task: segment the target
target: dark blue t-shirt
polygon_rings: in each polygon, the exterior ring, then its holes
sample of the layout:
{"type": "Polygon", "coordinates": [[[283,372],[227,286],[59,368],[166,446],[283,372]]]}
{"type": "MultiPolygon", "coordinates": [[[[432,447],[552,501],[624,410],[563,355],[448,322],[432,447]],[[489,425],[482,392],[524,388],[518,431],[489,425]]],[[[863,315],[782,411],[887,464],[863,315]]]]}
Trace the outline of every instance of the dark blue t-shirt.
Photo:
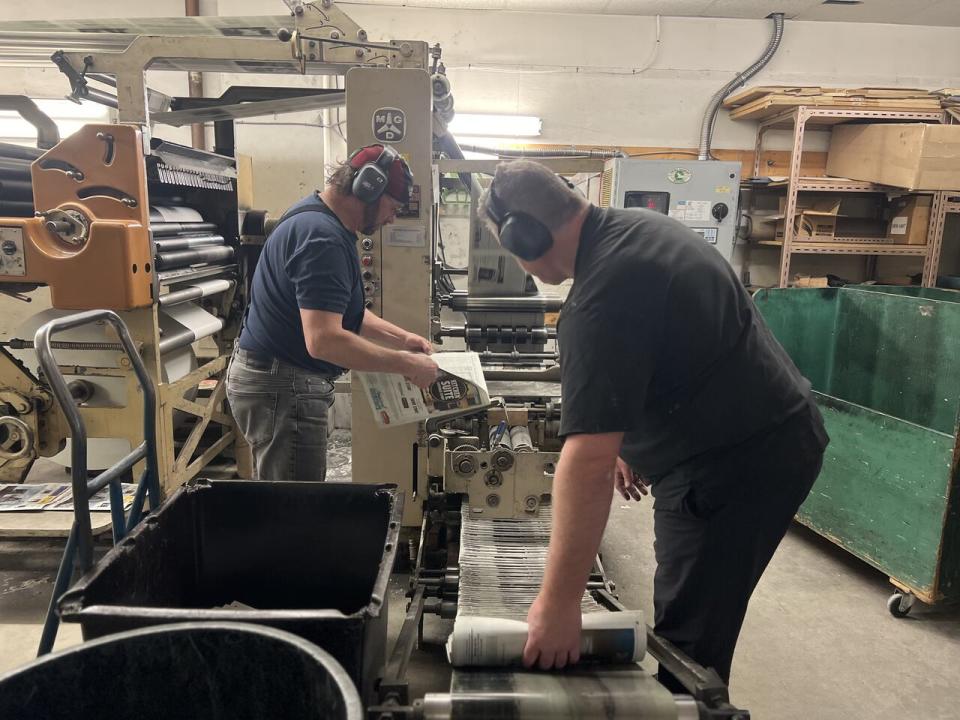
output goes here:
{"type": "Polygon", "coordinates": [[[343,328],[359,334],[364,314],[363,289],[355,234],[347,229],[314,193],[291,207],[265,242],[254,276],[251,300],[239,343],[241,348],[266,354],[292,365],[322,374],[340,375],[345,369],[330,363],[312,358],[306,350],[299,309],[320,310],[343,314],[343,328]],[[292,214],[299,209],[308,207],[317,209],[292,214]]]}

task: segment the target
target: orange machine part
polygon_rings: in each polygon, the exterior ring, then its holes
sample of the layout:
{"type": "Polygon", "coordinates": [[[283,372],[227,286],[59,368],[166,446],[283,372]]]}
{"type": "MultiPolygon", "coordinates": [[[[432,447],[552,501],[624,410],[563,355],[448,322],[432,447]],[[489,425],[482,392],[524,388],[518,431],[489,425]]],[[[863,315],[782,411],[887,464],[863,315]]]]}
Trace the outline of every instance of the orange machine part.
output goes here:
{"type": "Polygon", "coordinates": [[[152,285],[153,270],[147,231],[142,225],[108,221],[97,221],[92,224],[88,241],[80,250],[67,250],[59,239],[47,230],[40,219],[8,218],[0,221],[6,227],[19,226],[23,229],[25,276],[0,276],[0,282],[45,284],[50,287],[52,306],[59,309],[79,310],[103,308],[121,310],[150,306],[154,301],[152,285]]]}
{"type": "Polygon", "coordinates": [[[35,205],[37,211],[72,210],[82,213],[89,220],[89,235],[82,247],[71,246],[45,227],[43,219],[0,218],[0,226],[22,228],[25,276],[0,275],[0,283],[46,284],[50,287],[52,304],[55,308],[74,310],[101,308],[121,310],[150,306],[154,301],[152,278],[154,272],[149,239],[149,208],[141,133],[136,127],[120,125],[87,125],[36,160],[31,167],[35,205]]]}

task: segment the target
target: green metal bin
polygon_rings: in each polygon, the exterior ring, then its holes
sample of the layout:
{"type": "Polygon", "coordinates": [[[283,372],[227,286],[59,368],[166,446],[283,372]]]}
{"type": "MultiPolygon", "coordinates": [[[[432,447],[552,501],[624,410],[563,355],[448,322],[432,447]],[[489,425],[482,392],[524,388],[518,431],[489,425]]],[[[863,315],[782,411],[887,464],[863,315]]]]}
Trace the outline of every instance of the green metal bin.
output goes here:
{"type": "Polygon", "coordinates": [[[897,589],[887,605],[899,617],[907,613],[915,597],[927,603],[960,598],[960,505],[957,476],[958,413],[960,409],[960,293],[936,289],[877,286],[854,286],[845,288],[760,290],[754,300],[773,332],[811,383],[831,438],[820,477],[797,515],[800,522],[887,574],[897,589]]]}

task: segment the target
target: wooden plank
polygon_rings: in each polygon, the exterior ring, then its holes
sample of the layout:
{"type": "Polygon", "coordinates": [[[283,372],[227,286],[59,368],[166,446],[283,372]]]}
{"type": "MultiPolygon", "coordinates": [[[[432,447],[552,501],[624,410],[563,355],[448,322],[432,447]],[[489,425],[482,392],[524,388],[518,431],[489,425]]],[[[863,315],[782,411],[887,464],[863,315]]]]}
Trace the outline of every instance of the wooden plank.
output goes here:
{"type": "MultiPolygon", "coordinates": [[[[36,512],[6,512],[0,513],[0,538],[22,538],[31,537],[66,538],[69,534],[74,518],[73,512],[48,510],[36,512]]],[[[95,536],[109,532],[111,528],[110,512],[91,512],[92,531],[95,536]]]]}
{"type": "Polygon", "coordinates": [[[794,107],[801,106],[843,109],[859,109],[922,112],[940,111],[940,102],[933,97],[929,100],[915,99],[881,99],[829,96],[813,96],[799,97],[783,95],[769,95],[730,111],[730,118],[734,120],[762,120],[794,107]]]}
{"type": "Polygon", "coordinates": [[[184,399],[172,401],[172,405],[175,409],[180,410],[195,416],[203,418],[209,414],[211,420],[224,425],[231,426],[233,422],[229,415],[215,410],[212,414],[208,413],[208,406],[206,405],[184,399]]]}
{"type": "Polygon", "coordinates": [[[755,86],[730,95],[725,99],[723,106],[727,108],[739,107],[771,94],[789,95],[795,97],[808,97],[821,95],[828,96],[851,97],[884,98],[926,98],[934,95],[925,89],[912,88],[837,88],[814,86],[755,86]]]}
{"type": "Polygon", "coordinates": [[[234,441],[236,430],[230,430],[214,443],[199,457],[190,464],[184,472],[183,482],[188,481],[194,477],[234,441]]]}
{"type": "Polygon", "coordinates": [[[166,397],[181,397],[188,390],[193,388],[203,381],[222,371],[227,365],[229,361],[229,356],[220,356],[202,366],[175,382],[161,385],[166,397]]]}
{"type": "Polygon", "coordinates": [[[222,400],[225,394],[226,383],[223,379],[208,400],[208,405],[204,410],[204,414],[196,424],[188,436],[177,457],[174,467],[174,472],[181,472],[186,468],[202,437],[217,406],[222,400]]]}

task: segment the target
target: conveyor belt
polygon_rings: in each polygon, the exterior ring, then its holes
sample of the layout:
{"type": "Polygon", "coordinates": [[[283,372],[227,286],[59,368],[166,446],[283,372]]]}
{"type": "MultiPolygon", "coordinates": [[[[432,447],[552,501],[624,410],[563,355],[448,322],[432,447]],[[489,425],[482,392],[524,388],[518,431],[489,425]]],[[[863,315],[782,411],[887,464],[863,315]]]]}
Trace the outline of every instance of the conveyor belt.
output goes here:
{"type": "MultiPolygon", "coordinates": [[[[674,696],[637,664],[614,666],[582,666],[555,673],[482,669],[454,670],[449,693],[427,693],[418,709],[422,720],[470,720],[493,717],[502,720],[562,720],[566,718],[607,718],[619,720],[697,720],[700,716],[697,704],[689,696],[674,696]]],[[[541,586],[550,535],[551,515],[549,506],[542,506],[539,517],[527,519],[489,519],[472,516],[466,503],[461,508],[459,615],[478,615],[523,620],[541,586]]],[[[580,604],[584,613],[607,612],[586,591],[580,604]]]]}
{"type": "MultiPolygon", "coordinates": [[[[552,517],[549,506],[542,506],[538,517],[517,519],[490,519],[471,515],[465,502],[461,509],[460,569],[458,614],[501,618],[524,619],[541,586],[546,563],[552,517]]],[[[606,611],[585,591],[580,605],[584,613],[606,611]]]]}

